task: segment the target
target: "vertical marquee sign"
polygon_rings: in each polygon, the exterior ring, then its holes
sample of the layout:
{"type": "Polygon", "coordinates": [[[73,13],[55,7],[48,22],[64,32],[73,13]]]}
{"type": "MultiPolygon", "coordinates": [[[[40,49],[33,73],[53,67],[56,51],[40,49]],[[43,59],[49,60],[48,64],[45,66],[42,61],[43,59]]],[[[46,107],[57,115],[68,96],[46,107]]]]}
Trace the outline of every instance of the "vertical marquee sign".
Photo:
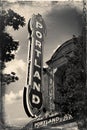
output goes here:
{"type": "Polygon", "coordinates": [[[43,64],[43,50],[44,38],[46,34],[46,29],[44,21],[41,15],[39,14],[37,15],[33,15],[31,19],[29,20],[28,27],[28,31],[30,36],[29,39],[28,55],[28,59],[27,74],[27,79],[26,84],[24,88],[23,99],[24,108],[26,112],[29,117],[35,117],[41,114],[42,109],[43,105],[42,92],[41,93],[42,87],[42,80],[43,64]]]}

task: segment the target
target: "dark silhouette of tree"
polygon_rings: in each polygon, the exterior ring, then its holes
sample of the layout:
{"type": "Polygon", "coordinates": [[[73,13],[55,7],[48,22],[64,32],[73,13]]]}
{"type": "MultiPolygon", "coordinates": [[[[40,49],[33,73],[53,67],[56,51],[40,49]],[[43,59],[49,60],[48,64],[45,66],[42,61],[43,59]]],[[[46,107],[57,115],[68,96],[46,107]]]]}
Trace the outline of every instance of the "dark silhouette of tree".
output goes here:
{"type": "MultiPolygon", "coordinates": [[[[3,63],[8,62],[14,59],[15,58],[15,54],[12,52],[14,52],[18,49],[19,43],[16,39],[15,41],[11,35],[6,32],[6,27],[10,26],[11,27],[15,30],[17,30],[20,28],[18,27],[23,27],[25,25],[25,21],[24,17],[21,16],[13,11],[14,10],[9,9],[8,11],[2,10],[0,13],[0,59],[2,63],[1,69],[3,70],[5,66],[5,64],[3,63]]],[[[16,75],[16,78],[14,74],[12,77],[12,74],[8,75],[4,74],[6,75],[2,74],[4,78],[2,78],[2,81],[5,85],[5,81],[7,85],[8,81],[9,77],[8,79],[7,77],[11,76],[11,78],[10,82],[14,82],[14,80],[15,78],[15,80],[18,79],[16,75]],[[5,77],[5,80],[3,80],[4,79],[5,77]],[[6,80],[7,78],[7,82],[6,80]],[[14,78],[13,77],[14,75],[14,78]]]]}
{"type": "MultiPolygon", "coordinates": [[[[10,8],[9,10],[5,11],[7,10],[1,10],[0,13],[0,76],[1,88],[0,88],[1,90],[0,91],[2,91],[2,95],[0,95],[0,99],[1,98],[2,98],[1,96],[3,96],[5,92],[5,86],[6,86],[11,83],[17,81],[19,79],[16,75],[15,72],[11,72],[11,74],[7,74],[3,73],[4,68],[6,67],[5,64],[7,62],[9,62],[15,58],[15,54],[14,52],[18,49],[19,43],[18,41],[13,39],[13,38],[10,34],[6,32],[6,28],[11,27],[15,30],[14,31],[19,29],[19,28],[24,26],[25,25],[25,21],[24,17],[21,16],[12,10],[10,8]]],[[[1,118],[0,119],[3,123],[4,120],[3,119],[3,111],[1,116],[0,114],[1,118]]],[[[3,110],[3,101],[1,105],[2,107],[3,110]]],[[[1,102],[1,99],[0,100],[1,102]]]]}
{"type": "Polygon", "coordinates": [[[2,82],[3,80],[2,85],[6,85],[7,84],[8,85],[12,82],[16,82],[14,81],[18,80],[18,78],[14,72],[11,72],[11,74],[2,74],[2,82]]]}
{"type": "Polygon", "coordinates": [[[24,21],[24,17],[22,17],[13,11],[14,10],[9,9],[8,11],[2,10],[2,12],[0,16],[0,39],[1,37],[0,41],[1,53],[1,61],[3,62],[7,62],[12,60],[12,58],[13,60],[15,56],[16,55],[12,54],[12,52],[17,50],[18,48],[19,42],[14,40],[8,33],[6,33],[5,29],[8,25],[9,26],[13,27],[14,30],[18,30],[21,25],[23,27],[25,25],[24,21]]]}
{"type": "Polygon", "coordinates": [[[2,25],[0,29],[1,29],[1,31],[5,30],[5,27],[8,26],[12,26],[14,30],[18,30],[21,25],[23,27],[25,24],[24,20],[25,21],[24,17],[22,17],[18,14],[13,11],[14,10],[9,9],[8,11],[3,10],[1,11],[0,20],[0,25],[2,25]]]}
{"type": "Polygon", "coordinates": [[[79,126],[80,126],[80,130],[81,129],[83,129],[83,127],[87,127],[86,121],[87,113],[87,99],[86,80],[85,67],[84,60],[84,51],[85,47],[84,49],[83,37],[76,38],[74,35],[73,39],[73,43],[74,41],[75,48],[73,52],[73,56],[66,55],[66,57],[68,61],[66,65],[66,67],[62,77],[63,78],[62,81],[63,79],[62,86],[64,87],[58,86],[59,98],[57,102],[54,103],[58,104],[60,111],[62,114],[63,115],[68,114],[73,115],[71,116],[77,120],[77,122],[81,121],[80,123],[82,123],[82,128],[81,127],[78,122],[78,127],[79,126]]]}

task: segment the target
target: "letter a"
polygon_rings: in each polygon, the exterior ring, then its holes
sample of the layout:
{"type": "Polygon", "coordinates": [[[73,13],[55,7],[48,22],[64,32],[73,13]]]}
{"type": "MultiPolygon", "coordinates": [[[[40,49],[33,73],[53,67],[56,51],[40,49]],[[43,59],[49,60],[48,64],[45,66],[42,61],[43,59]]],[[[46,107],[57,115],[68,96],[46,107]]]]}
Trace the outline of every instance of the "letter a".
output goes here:
{"type": "Polygon", "coordinates": [[[36,78],[41,79],[40,76],[39,72],[37,71],[35,71],[34,76],[34,77],[38,77],[36,78]]]}

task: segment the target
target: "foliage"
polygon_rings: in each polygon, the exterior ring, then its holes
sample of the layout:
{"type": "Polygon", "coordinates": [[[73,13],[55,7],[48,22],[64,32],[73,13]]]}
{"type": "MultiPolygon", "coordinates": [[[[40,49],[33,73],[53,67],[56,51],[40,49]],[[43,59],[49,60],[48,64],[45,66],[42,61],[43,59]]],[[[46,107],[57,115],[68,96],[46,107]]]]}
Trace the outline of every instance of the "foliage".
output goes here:
{"type": "Polygon", "coordinates": [[[18,14],[13,11],[14,10],[9,9],[8,11],[2,10],[0,13],[0,26],[1,24],[0,29],[2,31],[4,31],[6,26],[12,26],[14,30],[18,30],[21,25],[23,27],[25,25],[25,21],[24,17],[22,17],[18,14]]]}
{"type": "Polygon", "coordinates": [[[72,56],[66,55],[67,60],[67,64],[66,65],[65,70],[62,77],[62,86],[64,87],[58,86],[59,98],[57,102],[55,103],[57,103],[62,114],[69,114],[73,116],[71,117],[78,119],[83,119],[86,115],[87,117],[87,109],[86,104],[87,106],[86,96],[87,98],[86,89],[86,78],[85,69],[85,65],[83,61],[84,61],[84,46],[83,39],[84,38],[80,37],[79,38],[73,37],[73,41],[75,49],[73,50],[73,54],[72,56]]]}
{"type": "Polygon", "coordinates": [[[2,53],[1,54],[1,58],[2,62],[7,62],[12,60],[12,58],[13,60],[15,56],[13,52],[14,50],[15,52],[18,48],[19,42],[18,41],[14,41],[12,37],[7,33],[2,33],[1,36],[1,44],[2,42],[1,49],[2,47],[1,51],[2,53]]]}
{"type": "Polygon", "coordinates": [[[3,84],[1,85],[7,85],[11,83],[12,82],[14,82],[18,80],[20,78],[17,77],[15,72],[11,72],[11,74],[2,74],[1,78],[2,76],[2,82],[3,84]]]}
{"type": "Polygon", "coordinates": [[[10,37],[10,34],[6,32],[6,28],[8,27],[12,27],[14,30],[18,30],[19,28],[24,26],[25,25],[25,21],[24,17],[21,16],[12,10],[10,9],[6,11],[4,10],[3,9],[0,13],[0,54],[1,66],[0,70],[1,68],[0,72],[1,70],[2,83],[3,81],[2,86],[3,84],[5,85],[11,83],[9,82],[13,82],[19,79],[17,78],[19,77],[15,76],[16,75],[12,73],[10,74],[2,74],[3,69],[6,67],[5,64],[5,62],[8,62],[14,59],[15,57],[15,51],[18,49],[19,43],[16,39],[15,41],[11,35],[10,37]]]}
{"type": "Polygon", "coordinates": [[[11,53],[17,50],[19,45],[19,42],[14,40],[9,34],[5,32],[5,28],[8,26],[12,26],[14,30],[18,30],[21,25],[23,27],[25,25],[24,21],[24,17],[22,17],[13,11],[14,10],[9,9],[8,11],[2,10],[2,12],[0,16],[0,38],[1,36],[0,40],[1,54],[1,58],[2,62],[7,62],[12,60],[12,58],[13,60],[15,56],[14,53],[11,53]]]}

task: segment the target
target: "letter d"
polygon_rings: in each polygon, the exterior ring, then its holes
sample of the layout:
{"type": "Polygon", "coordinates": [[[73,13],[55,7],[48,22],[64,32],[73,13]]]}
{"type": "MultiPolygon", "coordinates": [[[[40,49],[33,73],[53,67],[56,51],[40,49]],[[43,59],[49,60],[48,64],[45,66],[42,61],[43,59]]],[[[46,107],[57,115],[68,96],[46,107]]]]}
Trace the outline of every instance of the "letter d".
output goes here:
{"type": "Polygon", "coordinates": [[[32,102],[35,104],[39,104],[40,102],[40,98],[37,96],[33,94],[32,98],[32,102]]]}

